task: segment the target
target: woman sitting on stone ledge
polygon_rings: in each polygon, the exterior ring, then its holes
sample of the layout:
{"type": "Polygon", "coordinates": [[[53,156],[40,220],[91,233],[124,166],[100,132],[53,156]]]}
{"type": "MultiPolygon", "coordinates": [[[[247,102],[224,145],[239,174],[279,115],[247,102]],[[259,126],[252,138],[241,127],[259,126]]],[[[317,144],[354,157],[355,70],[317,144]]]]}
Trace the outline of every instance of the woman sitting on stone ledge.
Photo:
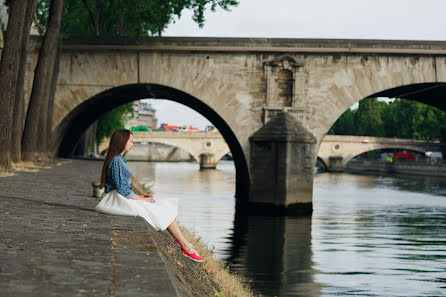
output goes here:
{"type": "Polygon", "coordinates": [[[102,170],[100,187],[105,189],[102,199],[96,207],[96,211],[107,214],[118,215],[139,216],[143,218],[158,231],[167,229],[175,239],[175,241],[181,248],[181,252],[187,257],[200,263],[202,259],[195,250],[193,246],[185,239],[178,226],[176,219],[178,209],[176,200],[155,201],[153,197],[145,193],[140,195],[136,194],[132,191],[131,180],[131,175],[126,163],[127,161],[124,156],[133,148],[133,135],[130,130],[116,130],[112,135],[107,153],[102,170]]]}

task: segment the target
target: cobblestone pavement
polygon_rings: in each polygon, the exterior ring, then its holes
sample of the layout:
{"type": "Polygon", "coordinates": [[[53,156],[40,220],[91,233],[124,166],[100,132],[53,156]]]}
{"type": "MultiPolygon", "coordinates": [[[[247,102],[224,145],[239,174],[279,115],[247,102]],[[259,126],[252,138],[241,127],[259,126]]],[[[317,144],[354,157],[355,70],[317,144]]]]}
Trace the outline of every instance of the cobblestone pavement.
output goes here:
{"type": "Polygon", "coordinates": [[[153,233],[143,220],[138,218],[106,215],[95,212],[94,208],[100,200],[92,197],[92,181],[98,181],[102,162],[82,160],[73,160],[67,164],[40,170],[36,173],[22,172],[12,177],[0,178],[0,296],[178,296],[179,294],[157,245],[153,240],[153,233]]]}

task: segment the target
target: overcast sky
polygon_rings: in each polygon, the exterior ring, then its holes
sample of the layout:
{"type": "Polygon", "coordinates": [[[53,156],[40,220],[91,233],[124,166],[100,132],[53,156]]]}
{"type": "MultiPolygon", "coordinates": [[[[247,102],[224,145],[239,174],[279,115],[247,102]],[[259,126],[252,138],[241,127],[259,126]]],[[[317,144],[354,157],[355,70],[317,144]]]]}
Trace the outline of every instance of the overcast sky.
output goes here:
{"type": "MultiPolygon", "coordinates": [[[[224,37],[256,37],[317,38],[376,39],[421,40],[446,40],[446,0],[275,0],[239,0],[240,4],[229,12],[219,9],[214,13],[208,11],[205,15],[205,25],[201,29],[192,20],[192,12],[184,11],[181,18],[167,28],[163,34],[167,36],[201,36],[224,37]]],[[[154,107],[158,109],[157,115],[160,123],[164,122],[180,125],[193,125],[202,128],[209,123],[201,117],[196,116],[195,112],[189,111],[169,101],[154,101],[154,107]]]]}

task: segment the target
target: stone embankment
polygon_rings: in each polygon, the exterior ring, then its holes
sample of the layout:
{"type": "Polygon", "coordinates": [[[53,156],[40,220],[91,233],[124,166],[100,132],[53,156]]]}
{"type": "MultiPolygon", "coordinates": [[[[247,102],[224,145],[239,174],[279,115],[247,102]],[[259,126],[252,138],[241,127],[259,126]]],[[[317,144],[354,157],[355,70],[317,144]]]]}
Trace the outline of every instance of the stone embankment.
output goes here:
{"type": "Polygon", "coordinates": [[[389,163],[382,161],[376,161],[357,160],[351,161],[347,164],[346,171],[376,172],[387,173],[405,174],[414,175],[426,176],[441,177],[446,177],[446,164],[428,164],[425,162],[411,162],[389,163]]]}
{"type": "Polygon", "coordinates": [[[92,189],[91,182],[99,179],[102,162],[81,160],[70,160],[61,165],[33,172],[21,172],[15,176],[0,178],[0,282],[0,296],[214,296],[219,289],[200,263],[196,263],[182,256],[172,237],[166,232],[157,232],[142,219],[134,217],[113,216],[98,213],[93,210],[99,200],[92,197],[92,189]]]}

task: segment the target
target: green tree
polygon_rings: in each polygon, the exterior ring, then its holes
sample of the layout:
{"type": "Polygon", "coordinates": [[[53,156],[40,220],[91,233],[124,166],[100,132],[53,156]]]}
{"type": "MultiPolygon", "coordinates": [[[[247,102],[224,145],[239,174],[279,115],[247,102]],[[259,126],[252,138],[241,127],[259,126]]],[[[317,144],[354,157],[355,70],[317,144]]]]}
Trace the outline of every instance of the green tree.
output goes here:
{"type": "Polygon", "coordinates": [[[398,132],[396,136],[402,138],[413,138],[415,133],[416,128],[421,120],[420,117],[420,113],[421,109],[419,103],[412,101],[398,99],[394,101],[397,105],[397,109],[396,107],[394,115],[398,120],[398,132]]]}
{"type": "Polygon", "coordinates": [[[374,98],[367,98],[359,102],[358,109],[356,113],[356,122],[357,126],[356,135],[372,136],[381,137],[385,136],[384,124],[381,115],[381,104],[374,98]]]}
{"type": "Polygon", "coordinates": [[[348,109],[348,110],[344,112],[341,116],[335,123],[330,130],[328,134],[339,135],[356,135],[356,131],[355,116],[356,110],[354,110],[348,109]]]}
{"type": "MultiPolygon", "coordinates": [[[[61,34],[63,39],[73,35],[101,36],[112,37],[121,36],[130,37],[136,40],[144,36],[156,35],[161,36],[163,30],[176,18],[180,18],[183,10],[188,9],[194,11],[193,19],[201,28],[204,23],[204,12],[208,9],[213,12],[219,7],[226,10],[238,5],[238,0],[114,0],[71,0],[65,2],[61,26],[61,34]]],[[[97,130],[97,138],[99,142],[103,137],[108,137],[115,129],[120,128],[125,120],[125,113],[113,111],[99,119],[97,130]]],[[[38,20],[38,27],[41,32],[45,31],[49,14],[50,0],[40,0],[36,15],[38,20]]]]}
{"type": "MultiPolygon", "coordinates": [[[[238,0],[121,0],[72,0],[66,2],[64,12],[61,31],[65,37],[73,35],[108,36],[124,36],[136,38],[151,35],[157,35],[161,36],[162,32],[176,17],[180,18],[181,14],[184,9],[192,10],[194,14],[193,19],[201,28],[204,23],[204,12],[208,9],[214,12],[218,6],[226,10],[238,5],[238,0]]],[[[38,10],[37,16],[40,23],[44,25],[48,17],[48,2],[51,0],[41,0],[38,10]]]]}
{"type": "Polygon", "coordinates": [[[398,106],[398,101],[395,100],[395,101],[387,103],[383,106],[381,116],[384,123],[385,137],[395,137],[399,135],[400,125],[399,119],[396,115],[396,111],[399,105],[398,106]]]}
{"type": "Polygon", "coordinates": [[[98,146],[103,139],[111,136],[113,132],[118,129],[123,129],[125,124],[133,114],[133,110],[132,103],[128,103],[120,106],[110,111],[103,115],[99,118],[98,123],[96,134],[96,139],[98,146]]]}
{"type": "Polygon", "coordinates": [[[330,130],[329,134],[347,135],[382,136],[382,125],[385,137],[392,137],[416,139],[437,139],[446,140],[446,113],[434,107],[412,100],[396,99],[392,102],[378,102],[373,99],[365,99],[359,103],[359,108],[356,110],[347,110],[336,122],[330,130]]]}

